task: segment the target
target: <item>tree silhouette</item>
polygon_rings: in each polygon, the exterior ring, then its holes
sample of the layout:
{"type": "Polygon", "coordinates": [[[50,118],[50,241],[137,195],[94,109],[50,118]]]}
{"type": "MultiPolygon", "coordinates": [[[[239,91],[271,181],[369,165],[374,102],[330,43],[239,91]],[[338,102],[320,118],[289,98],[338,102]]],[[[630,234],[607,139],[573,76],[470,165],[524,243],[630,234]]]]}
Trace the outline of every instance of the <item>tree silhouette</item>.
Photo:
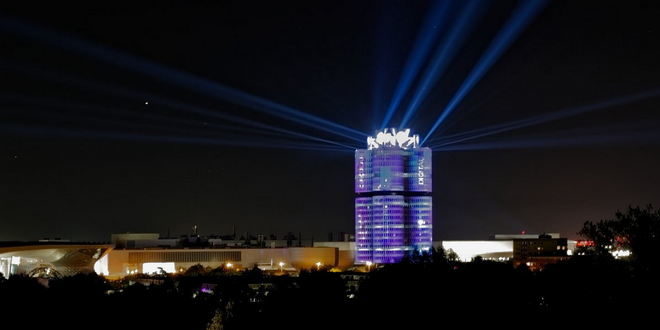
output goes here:
{"type": "Polygon", "coordinates": [[[446,257],[448,261],[454,262],[459,261],[459,257],[458,255],[453,249],[449,249],[447,252],[446,257]]]}
{"type": "Polygon", "coordinates": [[[200,264],[196,264],[190,267],[185,271],[185,275],[188,276],[201,276],[206,274],[207,272],[205,268],[200,264]]]}
{"type": "Polygon", "coordinates": [[[617,211],[613,219],[607,219],[596,222],[589,221],[585,222],[583,228],[577,233],[582,236],[594,241],[597,255],[608,255],[611,249],[627,249],[631,251],[631,258],[637,266],[646,269],[652,269],[657,270],[660,262],[660,211],[653,208],[651,204],[643,208],[629,206],[625,212],[617,211]]]}

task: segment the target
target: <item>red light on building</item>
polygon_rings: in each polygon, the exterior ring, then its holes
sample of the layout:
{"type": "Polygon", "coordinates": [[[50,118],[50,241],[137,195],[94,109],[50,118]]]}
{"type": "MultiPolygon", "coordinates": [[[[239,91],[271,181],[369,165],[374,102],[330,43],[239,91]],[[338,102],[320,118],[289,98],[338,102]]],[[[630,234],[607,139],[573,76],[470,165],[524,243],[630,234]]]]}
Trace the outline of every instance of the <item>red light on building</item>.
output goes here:
{"type": "Polygon", "coordinates": [[[579,240],[576,242],[576,246],[579,247],[591,247],[595,246],[595,242],[591,240],[579,240]]]}

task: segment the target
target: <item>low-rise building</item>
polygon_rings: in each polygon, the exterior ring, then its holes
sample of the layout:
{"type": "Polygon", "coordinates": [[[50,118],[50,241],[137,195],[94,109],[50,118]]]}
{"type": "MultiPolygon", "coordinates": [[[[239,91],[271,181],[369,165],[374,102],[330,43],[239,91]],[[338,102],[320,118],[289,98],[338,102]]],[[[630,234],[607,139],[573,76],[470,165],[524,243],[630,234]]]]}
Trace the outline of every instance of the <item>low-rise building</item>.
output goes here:
{"type": "Polygon", "coordinates": [[[514,266],[518,266],[524,264],[533,270],[541,270],[545,265],[567,259],[570,257],[568,253],[568,240],[565,238],[554,238],[549,235],[540,235],[536,238],[513,239],[513,258],[514,266]]]}

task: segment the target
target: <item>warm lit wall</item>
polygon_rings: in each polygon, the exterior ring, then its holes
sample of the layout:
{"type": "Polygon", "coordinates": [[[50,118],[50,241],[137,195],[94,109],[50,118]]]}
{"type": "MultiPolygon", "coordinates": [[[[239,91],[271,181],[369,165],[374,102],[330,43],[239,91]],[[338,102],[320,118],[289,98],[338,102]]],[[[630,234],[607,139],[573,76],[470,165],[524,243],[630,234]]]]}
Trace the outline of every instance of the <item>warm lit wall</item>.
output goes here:
{"type": "Polygon", "coordinates": [[[355,260],[355,242],[347,241],[322,241],[318,242],[314,242],[314,247],[334,247],[338,248],[338,258],[336,267],[344,269],[354,266],[355,260]]]}
{"type": "Polygon", "coordinates": [[[236,267],[251,268],[256,264],[271,264],[276,265],[280,262],[284,262],[287,267],[293,267],[298,269],[313,268],[317,262],[327,266],[336,266],[338,255],[338,249],[333,247],[294,247],[288,248],[240,249],[146,249],[142,250],[132,249],[114,249],[108,255],[107,263],[110,277],[119,277],[127,275],[129,271],[136,270],[140,273],[143,262],[175,262],[176,269],[187,268],[196,264],[200,264],[205,267],[217,268],[227,262],[231,262],[236,267]]]}

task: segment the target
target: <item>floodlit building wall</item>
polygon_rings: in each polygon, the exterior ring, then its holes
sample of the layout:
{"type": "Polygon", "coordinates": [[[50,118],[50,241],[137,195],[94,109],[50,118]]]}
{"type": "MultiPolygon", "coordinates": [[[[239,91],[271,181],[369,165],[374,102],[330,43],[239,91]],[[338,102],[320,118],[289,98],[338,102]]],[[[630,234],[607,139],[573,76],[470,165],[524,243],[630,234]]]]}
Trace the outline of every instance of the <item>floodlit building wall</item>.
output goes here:
{"type": "Polygon", "coordinates": [[[328,241],[326,242],[314,242],[314,247],[334,247],[338,249],[338,257],[336,267],[342,269],[346,269],[354,265],[355,259],[355,252],[356,246],[355,242],[345,241],[328,241]]]}
{"type": "Polygon", "coordinates": [[[483,241],[450,241],[434,242],[437,244],[439,243],[446,252],[452,251],[456,253],[461,261],[470,261],[477,256],[490,259],[505,258],[509,259],[513,258],[513,240],[487,240],[483,241]]]}

